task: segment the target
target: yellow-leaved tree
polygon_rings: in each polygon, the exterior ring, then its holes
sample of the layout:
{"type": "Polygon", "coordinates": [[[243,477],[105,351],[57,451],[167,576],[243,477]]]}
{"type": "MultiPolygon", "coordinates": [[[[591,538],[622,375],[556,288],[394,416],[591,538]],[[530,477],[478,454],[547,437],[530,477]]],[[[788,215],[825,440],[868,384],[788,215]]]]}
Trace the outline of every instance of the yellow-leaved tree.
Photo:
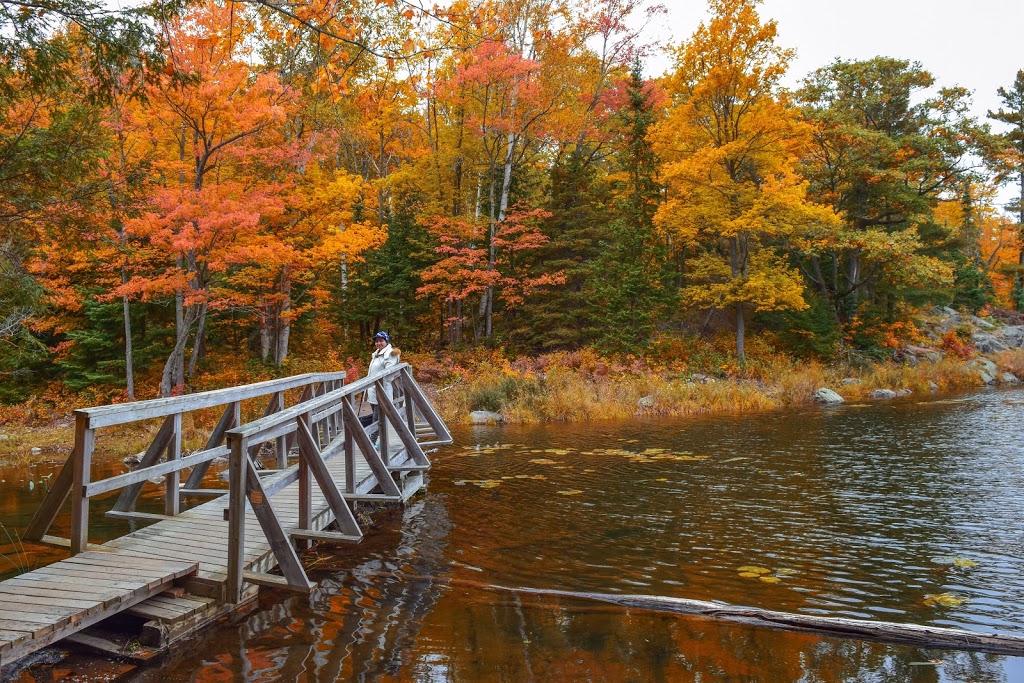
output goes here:
{"type": "Polygon", "coordinates": [[[805,309],[801,275],[781,254],[789,239],[812,225],[832,225],[837,219],[831,210],[807,200],[806,183],[795,173],[799,159],[809,140],[810,130],[780,93],[779,84],[793,52],[776,46],[776,23],[762,23],[755,9],[761,0],[710,0],[711,18],[675,51],[675,71],[666,78],[665,87],[672,101],[667,117],[652,131],[652,143],[663,162],[662,177],[667,187],[666,199],[654,218],[659,227],[685,244],[690,254],[683,300],[702,309],[729,308],[735,311],[737,359],[743,366],[746,316],[750,311],[805,309]]]}

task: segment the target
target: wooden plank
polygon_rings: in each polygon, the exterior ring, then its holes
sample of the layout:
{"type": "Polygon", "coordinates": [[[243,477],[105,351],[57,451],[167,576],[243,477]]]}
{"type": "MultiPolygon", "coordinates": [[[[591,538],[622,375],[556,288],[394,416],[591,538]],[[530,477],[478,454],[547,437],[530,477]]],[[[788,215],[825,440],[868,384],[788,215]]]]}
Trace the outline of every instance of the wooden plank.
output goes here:
{"type": "MultiPolygon", "coordinates": [[[[410,455],[416,464],[428,469],[430,464],[412,432],[404,421],[398,409],[387,396],[386,392],[379,392],[379,405],[382,411],[395,428],[402,443],[405,448],[405,452],[410,455]]],[[[382,447],[385,442],[381,441],[382,447]]]]}
{"type": "Polygon", "coordinates": [[[35,621],[25,621],[6,618],[0,619],[0,630],[11,632],[23,632],[29,637],[36,638],[50,632],[54,629],[54,625],[49,622],[35,621]]]}
{"type": "Polygon", "coordinates": [[[162,475],[209,462],[219,457],[225,457],[230,452],[226,447],[221,446],[187,455],[176,460],[154,464],[144,468],[140,465],[136,470],[93,482],[86,489],[87,495],[92,497],[128,486],[137,484],[141,486],[151,479],[162,475]]]}
{"type": "MultiPolygon", "coordinates": [[[[160,455],[164,450],[172,437],[174,428],[174,421],[171,417],[167,417],[162,424],[154,438],[144,453],[137,469],[145,469],[154,465],[158,462],[160,455]]],[[[113,506],[113,511],[125,512],[133,510],[145,482],[139,481],[128,485],[124,488],[113,506]]]]}
{"type": "Polygon", "coordinates": [[[256,585],[287,590],[298,590],[304,592],[302,588],[291,584],[285,577],[266,573],[246,571],[243,575],[245,581],[256,585]]]}
{"type": "Polygon", "coordinates": [[[180,511],[180,504],[179,491],[180,483],[182,428],[182,414],[178,412],[169,417],[173,422],[173,432],[166,449],[166,465],[175,467],[165,474],[164,489],[164,513],[169,516],[177,516],[180,511]]]}
{"type": "Polygon", "coordinates": [[[346,431],[351,431],[355,442],[374,475],[378,485],[382,488],[384,495],[400,495],[401,493],[395,482],[391,479],[391,475],[377,453],[350,404],[346,402],[343,415],[346,431]]]}
{"type": "MultiPolygon", "coordinates": [[[[222,446],[227,430],[240,424],[240,402],[236,401],[228,404],[208,440],[203,450],[207,451],[222,446]]],[[[209,461],[197,464],[188,477],[184,486],[185,489],[195,489],[199,487],[209,468],[209,461]]],[[[225,456],[230,452],[225,445],[225,456]]]]}
{"type": "Polygon", "coordinates": [[[411,375],[410,367],[405,363],[400,366],[403,383],[403,388],[415,404],[421,415],[434,431],[440,441],[447,444],[452,442],[452,437],[446,426],[434,409],[429,400],[411,375]]]}
{"type": "MultiPolygon", "coordinates": [[[[71,540],[67,538],[59,537],[49,535],[45,535],[40,539],[33,541],[42,545],[59,548],[70,549],[71,545],[71,540]]],[[[94,550],[101,549],[103,545],[91,543],[87,545],[87,550],[94,550]]]]}
{"type": "Polygon", "coordinates": [[[76,608],[50,604],[51,605],[41,604],[14,599],[0,598],[0,609],[5,613],[15,613],[39,615],[50,615],[56,623],[63,619],[70,620],[71,616],[77,614],[81,611],[76,608]]]}
{"type": "Polygon", "coordinates": [[[0,586],[0,600],[8,602],[15,602],[20,605],[50,605],[68,608],[73,611],[77,609],[86,610],[98,609],[116,603],[119,593],[109,591],[101,597],[89,595],[76,598],[71,598],[63,594],[55,594],[53,590],[44,589],[22,588],[15,590],[10,589],[5,590],[0,586]]]}
{"type": "Polygon", "coordinates": [[[88,543],[89,500],[85,493],[85,488],[90,482],[91,459],[94,443],[94,432],[88,425],[88,417],[76,411],[75,443],[72,456],[73,462],[71,497],[72,518],[70,536],[71,542],[70,553],[75,554],[85,551],[88,543]]]}
{"type": "Polygon", "coordinates": [[[112,567],[172,575],[176,578],[188,574],[190,568],[194,570],[194,563],[186,562],[167,562],[142,558],[128,552],[86,552],[61,561],[62,563],[77,564],[89,566],[112,567]]]}
{"type": "Polygon", "coordinates": [[[69,494],[73,483],[73,467],[74,454],[66,460],[66,461],[54,480],[41,505],[36,511],[22,536],[23,541],[40,541],[47,533],[69,494]]]}
{"type": "Polygon", "coordinates": [[[247,485],[249,502],[269,542],[280,569],[292,588],[308,592],[312,587],[290,541],[279,520],[269,498],[264,493],[260,479],[253,468],[247,468],[247,485]]]}
{"type": "Polygon", "coordinates": [[[226,435],[231,452],[229,463],[229,532],[227,554],[227,601],[240,603],[243,589],[242,573],[244,569],[245,523],[247,469],[249,469],[248,442],[246,438],[231,431],[226,435]]]}
{"type": "Polygon", "coordinates": [[[216,497],[220,497],[228,494],[229,489],[196,488],[191,488],[183,487],[180,491],[181,495],[186,496],[216,497]]]}
{"type": "Polygon", "coordinates": [[[341,371],[329,373],[310,373],[241,386],[196,393],[187,395],[90,408],[81,411],[89,417],[90,427],[94,429],[147,419],[163,417],[179,412],[187,412],[224,405],[233,402],[264,396],[271,393],[304,386],[312,382],[321,381],[325,377],[344,377],[345,373],[341,371]]]}
{"type": "MultiPolygon", "coordinates": [[[[342,532],[354,536],[363,536],[362,532],[351,510],[345,501],[323,460],[310,432],[309,415],[299,417],[298,429],[300,449],[300,459],[307,464],[308,468],[317,482],[342,532]]],[[[299,526],[305,529],[309,529],[309,524],[303,524],[301,517],[299,526]]]]}
{"type": "Polygon", "coordinates": [[[345,534],[340,532],[317,530],[298,529],[288,530],[289,535],[293,538],[329,543],[343,543],[348,544],[360,542],[364,537],[360,535],[345,534]]]}
{"type": "Polygon", "coordinates": [[[187,615],[179,611],[156,605],[150,605],[148,600],[126,610],[128,614],[142,618],[148,619],[169,620],[173,621],[187,615]]]}
{"type": "Polygon", "coordinates": [[[52,573],[43,573],[37,574],[33,571],[33,576],[24,575],[18,578],[28,582],[33,582],[48,586],[56,590],[87,593],[110,588],[131,591],[141,587],[146,587],[150,582],[144,582],[128,580],[109,580],[109,571],[104,574],[75,571],[59,571],[52,573]]]}

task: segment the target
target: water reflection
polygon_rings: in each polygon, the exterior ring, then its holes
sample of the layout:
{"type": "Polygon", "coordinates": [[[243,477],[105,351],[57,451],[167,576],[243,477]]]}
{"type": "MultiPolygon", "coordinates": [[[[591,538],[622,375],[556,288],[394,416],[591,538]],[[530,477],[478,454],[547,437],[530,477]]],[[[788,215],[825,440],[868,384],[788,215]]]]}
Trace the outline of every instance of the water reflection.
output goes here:
{"type": "Polygon", "coordinates": [[[321,584],[309,598],[265,593],[255,611],[234,625],[225,625],[176,650],[165,664],[126,676],[130,681],[767,681],[1024,681],[1024,659],[834,639],[567,599],[488,589],[487,585],[617,593],[643,593],[709,600],[791,611],[969,628],[984,631],[1024,634],[1020,491],[1024,473],[1018,393],[987,393],[955,401],[903,402],[700,420],[467,429],[456,434],[456,445],[435,455],[428,491],[407,508],[378,514],[376,527],[359,546],[343,550],[319,549],[305,558],[321,584]],[[968,600],[957,607],[928,602],[926,597],[947,594],[968,600]]]}

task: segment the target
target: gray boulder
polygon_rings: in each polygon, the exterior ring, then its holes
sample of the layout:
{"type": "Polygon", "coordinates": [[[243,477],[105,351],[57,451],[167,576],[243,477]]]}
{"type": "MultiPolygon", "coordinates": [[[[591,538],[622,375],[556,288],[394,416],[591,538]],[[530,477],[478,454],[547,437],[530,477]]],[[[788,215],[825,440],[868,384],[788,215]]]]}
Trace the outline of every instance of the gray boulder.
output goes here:
{"type": "Polygon", "coordinates": [[[470,424],[491,424],[500,423],[504,421],[503,415],[490,411],[478,410],[470,413],[470,424]]]}
{"type": "Polygon", "coordinates": [[[643,410],[648,410],[653,408],[655,404],[655,400],[653,396],[647,395],[638,399],[637,403],[637,407],[643,410]]]}
{"type": "Polygon", "coordinates": [[[868,398],[875,399],[890,399],[895,398],[898,396],[897,392],[887,389],[876,389],[869,393],[868,398]]]}
{"type": "Polygon", "coordinates": [[[980,353],[989,354],[1005,350],[1009,347],[998,337],[988,332],[976,331],[972,334],[972,344],[980,353]]]}
{"type": "Polygon", "coordinates": [[[896,391],[896,393],[897,397],[901,397],[906,396],[912,394],[912,390],[911,390],[907,388],[902,388],[896,391]]]}
{"type": "Polygon", "coordinates": [[[912,345],[908,345],[903,349],[903,353],[908,356],[912,356],[920,359],[927,360],[931,362],[936,362],[942,358],[942,352],[938,350],[931,348],[912,345]]]}
{"type": "Polygon", "coordinates": [[[840,385],[843,386],[859,385],[861,382],[861,378],[852,377],[848,377],[840,380],[840,385]]]}
{"type": "Polygon", "coordinates": [[[939,388],[938,384],[933,381],[929,381],[928,384],[929,390],[932,392],[936,392],[940,389],[939,388]]]}
{"type": "Polygon", "coordinates": [[[839,404],[844,402],[844,399],[839,394],[832,390],[827,388],[819,388],[812,396],[812,400],[817,403],[826,404],[839,404]]]}
{"type": "Polygon", "coordinates": [[[970,370],[976,372],[981,384],[989,385],[994,383],[998,372],[998,368],[994,362],[988,359],[979,357],[971,360],[966,363],[966,367],[970,370]]]}
{"type": "Polygon", "coordinates": [[[999,338],[1008,346],[1012,348],[1019,348],[1024,346],[1024,326],[1007,326],[998,331],[999,338]]]}
{"type": "Polygon", "coordinates": [[[999,374],[998,379],[1000,383],[1008,385],[1016,385],[1020,384],[1021,380],[1018,376],[1011,372],[1006,371],[999,374]]]}

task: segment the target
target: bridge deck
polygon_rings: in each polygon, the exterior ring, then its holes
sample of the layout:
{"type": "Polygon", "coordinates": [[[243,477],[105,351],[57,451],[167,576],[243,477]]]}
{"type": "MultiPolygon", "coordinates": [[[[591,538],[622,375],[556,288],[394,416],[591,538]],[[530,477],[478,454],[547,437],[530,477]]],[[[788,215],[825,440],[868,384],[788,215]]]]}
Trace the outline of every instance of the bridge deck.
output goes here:
{"type": "MultiPolygon", "coordinates": [[[[189,576],[223,584],[227,577],[228,522],[223,518],[227,499],[222,496],[166,519],[55,564],[0,582],[0,662],[10,662],[127,609],[139,615],[154,612],[172,616],[196,601],[194,596],[174,598],[160,595],[178,579],[189,576]]],[[[274,554],[251,508],[246,515],[246,570],[264,572],[274,567],[274,554]]],[[[285,530],[298,529],[298,481],[270,496],[285,530]]],[[[323,529],[334,520],[323,494],[314,486],[312,500],[314,529],[323,529]]],[[[325,461],[340,491],[346,490],[345,458],[336,457],[325,461]]],[[[358,493],[365,493],[377,482],[363,459],[356,471],[358,493]]],[[[283,475],[298,466],[293,464],[283,475]]]]}
{"type": "Polygon", "coordinates": [[[305,375],[193,395],[77,410],[75,448],[25,532],[24,539],[67,545],[72,558],[0,583],[0,664],[8,663],[69,635],[95,646],[99,638],[76,632],[123,611],[150,620],[142,630],[159,633],[160,648],[235,608],[254,594],[259,585],[309,592],[313,587],[295,550],[310,541],[357,542],[363,533],[350,505],[365,500],[402,504],[424,484],[423,471],[430,467],[422,446],[451,442],[451,436],[404,363],[384,372],[344,386],[336,375],[305,375]],[[136,471],[93,481],[90,468],[96,429],[160,417],[165,418],[136,471]],[[155,523],[97,547],[88,542],[89,499],[123,489],[109,515],[155,523]],[[182,414],[220,405],[225,408],[204,449],[185,455],[181,449],[182,414]],[[352,398],[376,386],[379,393],[379,444],[372,441],[352,398]],[[133,511],[145,483],[163,475],[165,515],[133,511]],[[198,488],[211,461],[228,454],[229,487],[224,493],[198,488]],[[71,535],[67,540],[45,535],[68,496],[71,500],[71,535]],[[253,455],[266,443],[274,443],[280,472],[259,474],[253,455]],[[241,401],[271,395],[263,418],[241,424],[241,401]],[[183,497],[200,494],[218,496],[182,512],[183,497]],[[284,391],[304,387],[297,404],[286,409],[284,391]],[[288,452],[297,453],[298,462],[287,468],[288,452]],[[326,532],[336,513],[338,531],[326,532]],[[192,469],[183,487],[180,477],[185,469],[192,469]],[[279,566],[282,576],[267,573],[279,566]]]}
{"type": "Polygon", "coordinates": [[[122,549],[122,551],[89,551],[0,583],[0,659],[6,662],[19,658],[137,604],[167,589],[175,580],[196,573],[198,565],[195,561],[145,558],[122,549]]]}
{"type": "MultiPolygon", "coordinates": [[[[101,547],[131,552],[136,555],[155,558],[194,562],[199,564],[198,577],[219,582],[225,581],[227,576],[228,523],[223,516],[227,507],[226,498],[221,496],[182,513],[106,543],[101,547]]],[[[265,571],[273,567],[273,550],[251,508],[247,510],[245,528],[245,569],[249,571],[265,571]]],[[[286,531],[298,529],[298,482],[294,482],[271,496],[276,513],[286,531]]],[[[313,529],[323,529],[333,521],[333,515],[323,495],[316,486],[312,489],[313,529]]],[[[340,491],[345,491],[346,481],[344,458],[334,457],[325,462],[340,491]]],[[[365,460],[361,459],[356,471],[359,484],[371,484],[376,483],[365,460]]],[[[293,465],[284,474],[298,467],[293,465]]]]}

